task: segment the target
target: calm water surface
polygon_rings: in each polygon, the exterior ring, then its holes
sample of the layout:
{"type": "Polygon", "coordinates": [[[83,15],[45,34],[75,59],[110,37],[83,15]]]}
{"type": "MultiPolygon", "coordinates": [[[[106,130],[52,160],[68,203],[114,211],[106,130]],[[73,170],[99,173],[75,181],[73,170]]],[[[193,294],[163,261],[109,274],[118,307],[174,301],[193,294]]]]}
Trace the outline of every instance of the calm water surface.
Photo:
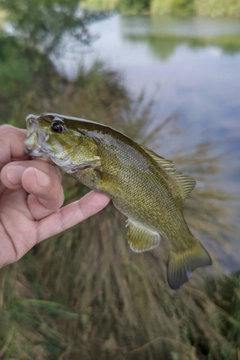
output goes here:
{"type": "Polygon", "coordinates": [[[67,56],[60,61],[55,61],[58,68],[69,78],[74,79],[83,61],[88,66],[96,59],[103,60],[107,65],[123,74],[125,85],[133,95],[138,95],[144,90],[147,99],[154,99],[153,113],[156,123],[167,116],[177,113],[182,124],[188,131],[188,141],[194,144],[200,140],[222,140],[222,150],[239,149],[240,130],[240,52],[227,52],[221,47],[214,45],[191,46],[186,37],[200,37],[209,38],[226,35],[240,35],[240,22],[232,20],[195,18],[191,19],[153,18],[145,16],[129,17],[123,17],[116,15],[104,21],[99,22],[91,26],[91,34],[99,36],[89,51],[83,56],[74,51],[74,57],[70,57],[73,47],[71,42],[65,45],[64,52],[67,56]],[[176,40],[167,42],[162,40],[161,35],[178,35],[176,40]],[[155,41],[150,37],[155,35],[155,41]]]}

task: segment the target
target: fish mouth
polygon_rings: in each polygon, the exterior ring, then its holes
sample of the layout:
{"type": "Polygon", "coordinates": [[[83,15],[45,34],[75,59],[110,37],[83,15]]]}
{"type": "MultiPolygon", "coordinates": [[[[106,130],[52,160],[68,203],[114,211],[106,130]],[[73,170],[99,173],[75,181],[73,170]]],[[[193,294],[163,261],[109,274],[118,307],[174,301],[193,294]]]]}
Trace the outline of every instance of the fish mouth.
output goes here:
{"type": "Polygon", "coordinates": [[[48,140],[49,136],[48,134],[39,128],[38,121],[37,122],[38,116],[32,115],[33,114],[26,116],[27,130],[27,137],[24,142],[25,148],[25,152],[27,155],[36,157],[37,156],[49,156],[49,152],[48,150],[48,155],[44,146],[45,146],[47,140],[48,140]]]}
{"type": "Polygon", "coordinates": [[[51,158],[52,162],[61,167],[65,166],[68,170],[72,165],[71,154],[65,154],[61,156],[55,152],[53,147],[49,144],[47,142],[50,136],[49,134],[41,129],[39,125],[38,120],[40,116],[32,115],[33,114],[26,116],[27,130],[27,136],[24,142],[25,152],[28,156],[34,157],[51,158]]]}

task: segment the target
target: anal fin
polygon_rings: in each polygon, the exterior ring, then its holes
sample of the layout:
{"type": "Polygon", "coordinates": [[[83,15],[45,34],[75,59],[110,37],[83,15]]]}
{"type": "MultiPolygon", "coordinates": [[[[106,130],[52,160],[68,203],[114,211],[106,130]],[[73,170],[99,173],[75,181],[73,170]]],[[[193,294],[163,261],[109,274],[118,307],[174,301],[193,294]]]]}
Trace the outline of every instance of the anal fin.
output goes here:
{"type": "Polygon", "coordinates": [[[140,224],[135,222],[130,219],[128,219],[126,223],[128,225],[126,225],[128,229],[127,233],[128,237],[128,241],[131,249],[136,252],[141,252],[149,250],[154,248],[158,246],[160,242],[160,234],[149,229],[140,224]]]}

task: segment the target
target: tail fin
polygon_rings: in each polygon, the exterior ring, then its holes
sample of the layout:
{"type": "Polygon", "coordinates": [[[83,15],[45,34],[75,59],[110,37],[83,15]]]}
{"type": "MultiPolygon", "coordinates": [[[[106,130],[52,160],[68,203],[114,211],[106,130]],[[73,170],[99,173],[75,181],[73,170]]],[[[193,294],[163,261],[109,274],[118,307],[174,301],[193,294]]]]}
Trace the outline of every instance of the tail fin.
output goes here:
{"type": "Polygon", "coordinates": [[[202,266],[211,265],[212,263],[211,259],[208,253],[205,249],[196,238],[193,238],[194,242],[193,246],[186,250],[177,252],[171,251],[168,261],[168,268],[167,272],[168,282],[171,289],[175,290],[179,288],[186,282],[191,278],[193,271],[197,268],[202,266]]]}

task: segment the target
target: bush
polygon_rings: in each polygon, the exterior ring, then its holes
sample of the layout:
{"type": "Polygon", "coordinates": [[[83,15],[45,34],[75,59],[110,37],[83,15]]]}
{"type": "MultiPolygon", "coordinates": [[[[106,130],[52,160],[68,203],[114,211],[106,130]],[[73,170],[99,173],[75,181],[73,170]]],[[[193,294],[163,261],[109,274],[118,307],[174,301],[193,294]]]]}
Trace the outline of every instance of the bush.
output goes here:
{"type": "Polygon", "coordinates": [[[171,13],[172,15],[181,16],[190,16],[195,14],[195,7],[194,0],[172,0],[171,13]]]}
{"type": "Polygon", "coordinates": [[[122,13],[129,14],[135,14],[148,13],[150,8],[150,0],[140,0],[142,1],[136,0],[124,0],[120,2],[120,9],[122,13]]]}
{"type": "Polygon", "coordinates": [[[152,0],[151,5],[151,13],[155,15],[164,15],[185,16],[190,16],[195,14],[195,5],[194,0],[165,0],[161,1],[157,0],[152,0]]]}

